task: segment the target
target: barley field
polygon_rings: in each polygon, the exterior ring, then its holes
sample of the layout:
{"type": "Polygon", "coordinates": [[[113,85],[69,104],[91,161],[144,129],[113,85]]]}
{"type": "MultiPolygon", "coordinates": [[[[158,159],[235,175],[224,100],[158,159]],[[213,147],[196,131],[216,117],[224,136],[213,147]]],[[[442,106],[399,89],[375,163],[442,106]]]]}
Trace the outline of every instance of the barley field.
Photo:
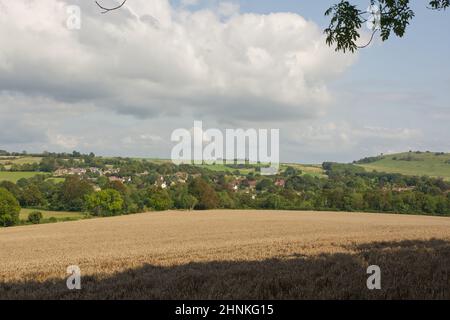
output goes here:
{"type": "Polygon", "coordinates": [[[0,228],[0,299],[271,299],[450,299],[450,218],[441,217],[356,213],[273,211],[233,211],[220,210],[199,212],[174,212],[152,213],[51,224],[0,228]],[[66,268],[70,265],[79,265],[82,275],[82,289],[70,291],[66,286],[66,268]],[[378,265],[381,269],[381,290],[368,290],[366,284],[367,277],[366,270],[369,265],[378,265]]]}

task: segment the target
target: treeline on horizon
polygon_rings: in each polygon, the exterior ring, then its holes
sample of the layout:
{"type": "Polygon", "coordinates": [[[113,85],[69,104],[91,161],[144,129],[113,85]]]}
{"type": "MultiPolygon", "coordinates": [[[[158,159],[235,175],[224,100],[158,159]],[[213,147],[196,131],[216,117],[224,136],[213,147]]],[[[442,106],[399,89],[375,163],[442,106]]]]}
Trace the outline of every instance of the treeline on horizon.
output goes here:
{"type": "Polygon", "coordinates": [[[120,170],[115,176],[131,178],[121,182],[89,171],[83,176],[68,176],[60,182],[49,179],[49,174],[39,174],[31,178],[22,178],[15,183],[8,181],[0,181],[0,226],[10,226],[22,223],[18,218],[21,207],[32,208],[43,210],[86,212],[89,216],[109,216],[150,211],[160,211],[172,209],[189,210],[224,209],[324,210],[380,212],[410,214],[420,214],[450,216],[450,183],[437,178],[409,176],[388,173],[366,172],[363,168],[354,165],[325,162],[322,166],[326,173],[324,177],[312,176],[290,167],[275,176],[262,176],[256,171],[245,175],[236,170],[232,172],[219,172],[192,165],[178,165],[125,158],[104,158],[76,153],[68,158],[60,154],[46,154],[39,163],[16,165],[15,169],[19,170],[26,169],[30,165],[36,166],[36,171],[51,172],[62,167],[79,166],[105,168],[109,165],[120,170]],[[184,183],[177,183],[175,178],[178,173],[185,173],[188,177],[184,183]],[[162,188],[158,183],[161,178],[168,182],[168,187],[162,188]],[[237,188],[231,187],[238,179],[239,183],[237,188]]]}

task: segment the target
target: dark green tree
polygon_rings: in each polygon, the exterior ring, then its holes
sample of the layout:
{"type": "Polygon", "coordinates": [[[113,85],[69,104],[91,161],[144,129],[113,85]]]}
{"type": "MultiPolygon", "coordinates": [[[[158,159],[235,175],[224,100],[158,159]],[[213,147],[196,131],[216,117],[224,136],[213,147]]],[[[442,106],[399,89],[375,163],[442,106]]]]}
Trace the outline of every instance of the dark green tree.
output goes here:
{"type": "Polygon", "coordinates": [[[23,206],[34,207],[39,207],[44,206],[48,203],[47,202],[44,196],[38,187],[34,184],[28,184],[23,190],[22,194],[21,203],[23,206]]]}
{"type": "Polygon", "coordinates": [[[66,178],[65,182],[63,183],[59,192],[58,203],[58,208],[70,211],[82,211],[84,208],[84,202],[86,195],[94,192],[92,185],[88,181],[81,178],[77,176],[71,176],[66,178]]]}
{"type": "Polygon", "coordinates": [[[160,211],[168,210],[172,208],[173,206],[173,202],[169,194],[166,190],[159,188],[153,187],[149,189],[149,195],[148,204],[153,210],[160,211]]]}
{"type": "Polygon", "coordinates": [[[189,185],[189,191],[192,195],[198,199],[198,204],[194,207],[197,209],[204,210],[217,208],[219,205],[219,199],[213,187],[209,184],[203,179],[203,178],[199,177],[192,180],[189,185]]]}
{"type": "Polygon", "coordinates": [[[97,216],[112,216],[117,215],[122,213],[124,201],[121,195],[118,191],[111,189],[106,189],[104,190],[86,195],[85,204],[87,209],[92,215],[97,216]]]}
{"type": "Polygon", "coordinates": [[[5,227],[14,225],[19,222],[19,214],[21,209],[18,201],[9,191],[4,188],[0,188],[0,225],[5,227]]]}

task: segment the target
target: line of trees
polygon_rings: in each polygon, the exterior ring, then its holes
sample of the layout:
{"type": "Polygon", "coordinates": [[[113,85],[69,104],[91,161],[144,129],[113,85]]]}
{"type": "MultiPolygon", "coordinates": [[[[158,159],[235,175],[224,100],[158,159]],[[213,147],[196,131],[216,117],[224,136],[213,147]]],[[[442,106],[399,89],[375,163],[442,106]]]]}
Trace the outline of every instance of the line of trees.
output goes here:
{"type": "MultiPolygon", "coordinates": [[[[170,209],[199,210],[222,208],[227,209],[286,209],[364,211],[425,214],[436,215],[450,215],[450,184],[444,180],[425,177],[411,177],[398,174],[372,173],[365,172],[362,168],[350,164],[324,163],[323,167],[328,177],[312,177],[289,167],[281,176],[267,177],[251,174],[245,178],[258,180],[254,189],[242,182],[238,190],[230,189],[225,180],[229,173],[217,172],[186,166],[175,167],[171,164],[152,165],[157,170],[144,176],[135,175],[131,182],[110,181],[104,176],[95,178],[72,176],[68,176],[64,182],[56,182],[45,175],[38,175],[28,179],[21,179],[16,183],[6,181],[0,182],[0,225],[7,226],[17,224],[20,207],[24,207],[60,211],[83,211],[95,216],[108,216],[141,212],[152,210],[166,210],[170,209]],[[164,189],[154,184],[159,174],[183,170],[194,172],[184,184],[178,183],[164,189]],[[281,186],[274,182],[282,177],[286,183],[281,186]]],[[[125,172],[141,169],[138,160],[124,166],[125,172]]]]}

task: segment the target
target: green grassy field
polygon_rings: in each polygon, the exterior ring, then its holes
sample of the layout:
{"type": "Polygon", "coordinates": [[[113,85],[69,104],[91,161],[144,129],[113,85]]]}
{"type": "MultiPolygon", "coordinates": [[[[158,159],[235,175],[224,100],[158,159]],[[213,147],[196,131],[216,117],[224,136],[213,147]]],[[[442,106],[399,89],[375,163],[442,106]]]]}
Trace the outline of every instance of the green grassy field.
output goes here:
{"type": "Polygon", "coordinates": [[[18,164],[24,164],[39,163],[42,159],[42,157],[26,156],[14,156],[16,157],[8,156],[0,156],[0,163],[6,163],[8,162],[18,164]],[[10,159],[13,158],[15,159],[10,159]]]}
{"type": "Polygon", "coordinates": [[[255,168],[235,168],[229,167],[223,164],[201,164],[195,166],[203,168],[213,171],[222,172],[234,173],[232,172],[239,171],[241,175],[242,174],[245,175],[251,173],[251,172],[256,173],[256,172],[255,168]]]}
{"type": "Polygon", "coordinates": [[[283,171],[288,167],[292,167],[298,170],[301,170],[303,175],[309,175],[317,177],[326,177],[326,175],[320,164],[303,164],[289,163],[285,163],[280,165],[280,170],[283,171]]]}
{"type": "MultiPolygon", "coordinates": [[[[325,177],[324,171],[320,165],[298,164],[289,164],[285,163],[280,165],[279,171],[282,172],[288,167],[292,167],[298,170],[301,170],[303,175],[310,175],[320,177],[325,177]]],[[[252,172],[257,173],[255,167],[251,168],[239,168],[241,169],[229,167],[223,164],[216,164],[208,165],[206,164],[196,165],[196,166],[211,170],[212,171],[219,171],[231,173],[235,172],[237,169],[242,175],[246,175],[252,172]]],[[[255,165],[261,167],[269,167],[269,165],[261,165],[255,165]]]]}
{"type": "Polygon", "coordinates": [[[58,183],[66,181],[65,180],[65,178],[56,177],[52,177],[45,180],[48,181],[53,181],[54,183],[58,183]]]}
{"type": "Polygon", "coordinates": [[[450,152],[442,155],[438,155],[432,152],[414,153],[416,152],[408,152],[404,153],[386,155],[381,159],[371,163],[363,164],[357,164],[369,171],[375,170],[379,172],[398,173],[406,175],[413,175],[420,176],[424,175],[434,177],[441,177],[446,180],[450,180],[450,152]]]}
{"type": "MultiPolygon", "coordinates": [[[[252,172],[256,173],[256,172],[255,168],[239,168],[241,169],[229,167],[226,165],[222,163],[217,163],[215,164],[195,164],[194,166],[206,169],[217,172],[223,172],[232,173],[237,170],[242,174],[244,175],[248,174],[252,172]]],[[[134,158],[132,159],[139,160],[145,160],[160,165],[166,163],[171,163],[173,162],[169,159],[165,159],[145,158],[134,158]]],[[[263,165],[258,165],[261,166],[263,165]]]]}
{"type": "Polygon", "coordinates": [[[4,165],[6,169],[10,168],[12,164],[22,165],[23,164],[28,164],[39,163],[42,159],[42,157],[22,156],[13,157],[7,156],[0,156],[0,164],[4,165]],[[10,159],[13,158],[15,159],[10,159]]]}
{"type": "Polygon", "coordinates": [[[41,172],[17,172],[1,171],[0,174],[0,181],[10,181],[15,183],[16,182],[20,179],[23,178],[30,178],[34,176],[40,174],[44,174],[41,172]]]}
{"type": "MultiPolygon", "coordinates": [[[[281,163],[280,166],[280,171],[284,171],[288,166],[293,167],[298,170],[301,170],[303,174],[305,174],[320,177],[326,177],[323,169],[322,168],[321,164],[309,164],[287,163],[281,163]]],[[[206,164],[199,164],[195,166],[211,170],[211,171],[232,173],[237,170],[243,175],[246,175],[252,172],[256,173],[255,167],[251,168],[246,168],[240,169],[229,167],[224,164],[220,163],[210,165],[206,164]]],[[[157,164],[170,163],[172,160],[164,159],[142,158],[133,158],[140,160],[146,160],[157,164]]],[[[258,164],[257,166],[256,164],[252,166],[267,167],[269,165],[258,164]]]]}
{"type": "Polygon", "coordinates": [[[22,208],[19,217],[22,220],[27,220],[29,214],[34,211],[38,211],[42,213],[44,219],[48,219],[53,217],[59,220],[71,219],[76,220],[81,219],[86,216],[85,215],[84,213],[80,212],[75,212],[55,211],[51,211],[35,209],[22,208]]]}

